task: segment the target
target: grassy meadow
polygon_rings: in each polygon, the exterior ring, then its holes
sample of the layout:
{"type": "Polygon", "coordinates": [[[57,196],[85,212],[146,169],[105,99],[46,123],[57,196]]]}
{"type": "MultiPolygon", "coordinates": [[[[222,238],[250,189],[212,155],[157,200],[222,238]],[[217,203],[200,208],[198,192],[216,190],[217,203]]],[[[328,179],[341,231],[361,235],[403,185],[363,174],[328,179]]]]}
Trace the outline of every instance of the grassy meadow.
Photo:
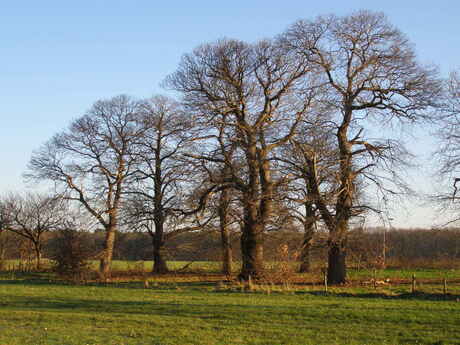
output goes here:
{"type": "MultiPolygon", "coordinates": [[[[315,344],[460,344],[460,270],[390,270],[350,272],[351,285],[340,287],[329,287],[327,294],[320,282],[320,275],[297,275],[291,280],[282,284],[268,283],[248,286],[228,281],[213,271],[217,264],[201,265],[201,273],[178,273],[160,277],[145,276],[141,278],[127,275],[108,283],[89,282],[85,285],[74,285],[58,280],[50,273],[30,273],[4,272],[0,274],[0,344],[15,345],[38,344],[80,344],[103,345],[154,344],[158,345],[213,344],[315,344]],[[370,275],[390,278],[390,284],[370,286],[365,282],[370,275]],[[419,280],[416,293],[411,293],[410,277],[415,273],[419,280]],[[443,285],[438,279],[443,277],[449,277],[448,293],[443,295],[443,285]],[[391,280],[399,281],[392,285],[391,280]]],[[[119,263],[119,270],[139,269],[141,263],[119,263]]],[[[184,263],[174,263],[173,267],[182,268],[184,263]]]]}

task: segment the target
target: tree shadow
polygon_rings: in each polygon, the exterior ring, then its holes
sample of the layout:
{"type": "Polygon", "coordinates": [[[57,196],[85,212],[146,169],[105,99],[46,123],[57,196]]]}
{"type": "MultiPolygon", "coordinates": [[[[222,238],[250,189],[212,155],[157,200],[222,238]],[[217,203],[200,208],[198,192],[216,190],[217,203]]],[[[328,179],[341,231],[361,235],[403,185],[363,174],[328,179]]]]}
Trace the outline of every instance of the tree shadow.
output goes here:
{"type": "Polygon", "coordinates": [[[389,294],[376,292],[372,293],[372,292],[357,293],[339,292],[311,291],[306,291],[304,292],[298,292],[317,296],[328,296],[332,297],[355,298],[373,298],[377,299],[398,300],[416,300],[439,301],[460,301],[460,294],[442,293],[432,293],[419,291],[396,294],[389,294]]]}
{"type": "MultiPolygon", "coordinates": [[[[185,298],[179,301],[174,299],[167,301],[153,300],[143,301],[139,300],[135,301],[118,301],[98,299],[64,298],[49,298],[27,296],[13,297],[9,296],[0,303],[0,307],[6,308],[10,310],[22,310],[46,312],[46,311],[73,314],[85,314],[130,315],[178,317],[208,319],[222,320],[239,322],[241,318],[242,313],[248,313],[248,309],[256,313],[261,312],[257,308],[241,304],[230,304],[189,303],[185,298]]],[[[276,306],[264,306],[264,312],[276,312],[276,306]]]]}
{"type": "Polygon", "coordinates": [[[5,274],[0,275],[0,285],[69,285],[64,281],[56,280],[51,274],[41,273],[13,273],[15,274],[8,273],[7,275],[5,274]]]}

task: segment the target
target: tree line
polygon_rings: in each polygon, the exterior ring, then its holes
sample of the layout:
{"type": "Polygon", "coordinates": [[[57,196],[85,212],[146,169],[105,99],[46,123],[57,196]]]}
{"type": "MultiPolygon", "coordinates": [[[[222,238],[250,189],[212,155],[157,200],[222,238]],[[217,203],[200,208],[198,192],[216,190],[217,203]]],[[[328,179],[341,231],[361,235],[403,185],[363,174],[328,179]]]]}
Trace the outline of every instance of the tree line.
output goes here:
{"type": "MultiPolygon", "coordinates": [[[[458,228],[448,228],[441,230],[431,229],[386,229],[386,241],[383,241],[384,228],[373,228],[369,229],[355,228],[349,232],[347,266],[356,269],[407,268],[458,268],[460,256],[460,232],[458,228]],[[383,259],[385,250],[386,261],[383,259]]],[[[75,264],[86,264],[75,259],[91,260],[104,244],[104,231],[102,230],[77,232],[68,230],[47,232],[42,236],[41,257],[52,260],[51,267],[56,268],[60,260],[59,255],[64,255],[75,264]],[[81,251],[82,256],[78,258],[69,257],[64,251],[81,251]]],[[[164,256],[167,261],[183,262],[179,269],[189,269],[194,263],[207,261],[222,262],[221,240],[218,228],[207,231],[185,232],[165,243],[164,256]]],[[[264,258],[268,265],[269,273],[264,276],[270,280],[270,274],[280,262],[289,262],[289,273],[302,271],[303,262],[301,255],[304,233],[298,229],[292,229],[273,232],[267,235],[264,244],[264,258]]],[[[21,267],[25,269],[36,269],[36,254],[32,241],[13,232],[0,232],[0,270],[21,267]]],[[[125,231],[127,232],[117,232],[112,259],[132,262],[151,261],[153,257],[150,236],[147,232],[125,231]]],[[[325,268],[327,263],[327,232],[320,230],[314,234],[310,249],[310,272],[314,273],[325,268]]],[[[241,253],[239,233],[235,232],[230,239],[232,248],[233,272],[239,268],[241,253]]],[[[50,269],[50,263],[48,259],[42,269],[50,269]]],[[[220,265],[221,272],[225,272],[226,266],[220,265]]]]}
{"type": "MultiPolygon", "coordinates": [[[[438,151],[444,175],[455,174],[456,128],[459,111],[459,80],[455,72],[447,82],[441,78],[436,68],[419,63],[410,41],[380,13],[360,11],[347,16],[322,16],[312,20],[299,20],[276,37],[252,43],[234,39],[223,39],[201,45],[183,56],[176,71],[167,77],[162,86],[177,93],[178,100],[163,96],[141,99],[123,95],[98,101],[84,114],[34,152],[25,175],[28,180],[52,182],[53,194],[25,199],[6,195],[1,202],[2,228],[25,234],[32,228],[35,235],[40,229],[97,227],[104,230],[103,250],[99,254],[102,275],[110,276],[116,234],[124,228],[149,233],[153,249],[154,272],[163,273],[168,271],[164,256],[165,245],[175,237],[187,232],[219,229],[224,267],[230,273],[233,258],[231,240],[232,233],[239,233],[242,265],[239,279],[260,278],[264,269],[264,244],[267,234],[289,228],[303,229],[301,256],[304,270],[309,270],[309,253],[316,228],[327,229],[328,266],[327,277],[330,284],[346,282],[346,256],[350,230],[372,211],[383,217],[394,197],[410,193],[410,188],[403,178],[404,171],[411,165],[412,157],[402,138],[395,134],[397,128],[408,130],[417,124],[442,123],[439,134],[446,146],[438,151]],[[37,216],[22,221],[21,211],[28,207],[43,210],[42,202],[48,202],[49,218],[39,211],[37,216]]],[[[440,196],[441,200],[456,201],[455,195],[440,196]]]]}

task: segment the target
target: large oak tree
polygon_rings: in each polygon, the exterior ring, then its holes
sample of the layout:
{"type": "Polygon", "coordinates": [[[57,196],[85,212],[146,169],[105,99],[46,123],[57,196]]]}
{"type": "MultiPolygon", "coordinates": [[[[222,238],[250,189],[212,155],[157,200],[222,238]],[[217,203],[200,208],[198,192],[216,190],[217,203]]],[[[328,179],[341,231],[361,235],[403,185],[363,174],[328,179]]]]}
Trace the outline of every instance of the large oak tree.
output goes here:
{"type": "Polygon", "coordinates": [[[203,45],[183,57],[177,71],[168,78],[166,85],[182,93],[184,104],[203,126],[209,127],[207,135],[203,142],[206,147],[214,145],[216,149],[208,148],[201,154],[196,154],[196,159],[207,161],[209,165],[222,164],[226,167],[226,177],[216,185],[214,191],[231,188],[239,192],[244,213],[241,238],[242,260],[242,270],[239,278],[246,279],[260,276],[263,269],[263,241],[265,228],[272,215],[278,176],[274,170],[271,161],[275,149],[286,142],[294,135],[301,119],[309,109],[311,94],[304,77],[309,70],[308,63],[290,54],[276,41],[264,41],[253,45],[234,40],[222,40],[217,42],[203,45]],[[223,150],[216,156],[221,145],[232,147],[232,157],[223,150]]]}
{"type": "Polygon", "coordinates": [[[293,24],[284,35],[285,44],[305,60],[310,66],[314,66],[327,90],[318,101],[329,106],[336,113],[330,124],[330,129],[336,137],[337,151],[336,159],[339,165],[337,173],[338,186],[335,204],[331,206],[323,197],[320,189],[314,183],[315,202],[324,222],[329,230],[329,249],[328,280],[332,283],[343,283],[346,279],[346,240],[351,219],[364,211],[365,207],[358,202],[357,183],[373,183],[381,192],[391,192],[387,186],[395,175],[394,164],[404,163],[399,155],[403,150],[400,142],[381,135],[389,132],[395,122],[413,123],[427,118],[432,107],[437,106],[441,88],[435,69],[426,67],[418,63],[412,45],[402,33],[388,22],[383,14],[364,11],[360,11],[351,15],[342,17],[332,16],[320,17],[315,20],[302,20],[293,24]],[[380,127],[375,138],[370,137],[369,121],[380,127]]]}

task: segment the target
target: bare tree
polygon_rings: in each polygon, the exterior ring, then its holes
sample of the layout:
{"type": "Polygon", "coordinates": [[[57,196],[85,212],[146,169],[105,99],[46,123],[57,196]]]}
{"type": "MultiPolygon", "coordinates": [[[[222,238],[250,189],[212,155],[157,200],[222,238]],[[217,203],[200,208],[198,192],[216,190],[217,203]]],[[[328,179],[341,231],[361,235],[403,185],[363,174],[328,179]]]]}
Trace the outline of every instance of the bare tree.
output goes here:
{"type": "MultiPolygon", "coordinates": [[[[350,220],[363,212],[367,208],[357,203],[357,181],[364,180],[375,185],[383,194],[396,193],[387,186],[397,177],[395,164],[404,163],[398,155],[404,151],[400,142],[386,137],[373,139],[365,135],[371,132],[368,122],[373,121],[379,125],[379,133],[389,133],[388,128],[395,121],[410,123],[427,118],[429,108],[437,105],[441,88],[434,69],[424,67],[417,63],[413,49],[406,37],[397,29],[390,25],[383,14],[364,11],[360,11],[351,15],[342,17],[331,16],[321,17],[312,21],[299,21],[292,25],[284,36],[286,44],[310,64],[315,66],[327,90],[318,101],[328,105],[335,110],[335,117],[331,123],[331,129],[335,135],[338,149],[336,159],[339,164],[337,175],[338,185],[336,201],[332,208],[323,198],[318,186],[314,183],[315,202],[324,222],[329,230],[328,280],[332,283],[343,283],[346,279],[346,240],[350,220]]],[[[397,184],[398,189],[404,184],[397,184]]]]}
{"type": "Polygon", "coordinates": [[[11,222],[10,215],[8,211],[7,206],[4,199],[2,198],[0,198],[0,233],[5,230],[9,226],[11,222]]]}
{"type": "Polygon", "coordinates": [[[7,209],[7,206],[4,200],[0,196],[0,268],[1,268],[4,262],[5,253],[8,240],[7,230],[10,226],[11,222],[10,215],[7,209]]]}
{"type": "Polygon", "coordinates": [[[280,151],[280,155],[276,158],[283,164],[283,168],[289,177],[288,191],[285,198],[288,205],[290,214],[303,229],[304,235],[300,253],[300,272],[309,272],[311,267],[310,252],[313,242],[314,234],[320,217],[316,203],[315,185],[317,185],[324,201],[331,205],[335,200],[337,162],[334,157],[335,153],[334,139],[329,128],[324,126],[324,122],[330,119],[324,116],[327,112],[323,109],[318,116],[310,116],[308,121],[303,121],[302,125],[295,138],[291,139],[280,151]]]}
{"type": "Polygon", "coordinates": [[[92,107],[85,115],[73,121],[68,130],[57,134],[37,151],[33,153],[26,177],[41,180],[49,180],[54,182],[57,187],[62,187],[62,192],[68,200],[76,201],[102,225],[106,232],[104,248],[100,256],[101,260],[101,273],[106,277],[110,276],[112,257],[116,231],[119,224],[119,212],[122,202],[122,197],[126,179],[133,173],[137,156],[133,154],[134,143],[143,134],[144,128],[138,126],[140,103],[126,96],[122,95],[111,99],[98,101],[92,107]]]}
{"type": "Polygon", "coordinates": [[[194,226],[180,226],[175,209],[179,208],[184,201],[185,189],[187,185],[188,168],[180,158],[185,146],[189,144],[188,138],[191,120],[184,112],[178,103],[171,99],[163,96],[156,96],[143,102],[141,107],[140,126],[145,128],[144,134],[135,143],[137,149],[134,154],[138,156],[138,165],[130,181],[127,214],[131,226],[140,227],[147,230],[152,239],[153,249],[153,273],[168,273],[164,252],[166,239],[180,232],[188,231],[199,229],[194,226]],[[165,229],[166,225],[170,229],[165,229]]]}
{"type": "Polygon", "coordinates": [[[6,230],[10,231],[28,240],[32,244],[35,251],[36,265],[37,270],[41,270],[41,263],[43,240],[43,235],[47,232],[60,229],[65,220],[67,207],[64,201],[60,198],[44,194],[33,193],[29,193],[24,195],[16,194],[10,194],[2,200],[3,215],[7,215],[3,219],[7,218],[9,220],[4,225],[6,230]]]}
{"type": "MultiPolygon", "coordinates": [[[[205,196],[217,186],[221,187],[209,199],[206,206],[211,222],[213,215],[218,219],[218,225],[214,226],[219,228],[221,242],[222,256],[222,273],[228,276],[232,273],[233,252],[231,240],[231,236],[234,231],[236,222],[240,225],[240,218],[236,215],[241,209],[241,194],[238,190],[231,187],[227,182],[232,179],[232,174],[229,166],[237,167],[238,163],[235,155],[236,145],[226,138],[225,124],[221,123],[218,127],[218,134],[215,138],[216,144],[207,149],[202,147],[201,152],[201,156],[196,154],[193,149],[184,155],[189,158],[188,165],[198,172],[197,178],[199,185],[195,188],[198,195],[205,196]]],[[[206,123],[203,128],[196,121],[194,128],[195,132],[192,140],[200,142],[202,132],[208,133],[208,127],[206,123]]],[[[204,139],[210,138],[204,134],[204,139]]],[[[241,225],[236,228],[240,229],[241,225]]]]}
{"type": "Polygon", "coordinates": [[[265,227],[273,212],[273,203],[277,177],[271,166],[271,157],[275,148],[287,142],[295,133],[298,123],[309,107],[310,92],[306,92],[305,81],[300,79],[308,72],[308,64],[295,58],[281,47],[277,41],[265,41],[251,45],[237,40],[222,40],[217,42],[200,46],[191,53],[184,56],[177,71],[167,79],[166,85],[182,93],[184,102],[191,113],[196,114],[199,121],[208,126],[207,144],[216,147],[194,157],[212,164],[223,164],[228,168],[229,176],[215,185],[214,191],[231,188],[240,192],[244,213],[244,218],[241,238],[242,264],[241,279],[260,276],[263,269],[263,242],[265,227]],[[220,156],[216,156],[214,151],[218,150],[219,140],[224,140],[225,145],[235,145],[235,156],[243,158],[234,160],[221,151],[220,156]]]}
{"type": "Polygon", "coordinates": [[[458,201],[459,199],[458,192],[460,177],[460,138],[459,134],[460,126],[460,71],[453,71],[445,83],[446,96],[444,100],[441,120],[438,124],[439,126],[436,133],[439,140],[439,146],[435,153],[435,156],[439,163],[435,173],[440,180],[438,184],[443,190],[436,191],[437,195],[435,197],[436,201],[441,204],[442,210],[454,213],[454,215],[449,221],[449,223],[455,223],[460,219],[456,214],[458,210],[458,201]]]}
{"type": "MultiPolygon", "coordinates": [[[[240,194],[237,190],[230,188],[223,188],[210,196],[206,206],[209,221],[209,227],[218,228],[220,236],[222,268],[222,273],[228,276],[232,274],[233,260],[232,236],[235,232],[239,232],[241,228],[241,216],[240,218],[241,208],[240,194]]],[[[203,196],[203,191],[209,190],[210,186],[221,183],[231,177],[226,166],[217,165],[220,170],[214,171],[208,169],[199,181],[201,185],[196,193],[203,196]]],[[[195,166],[198,171],[201,168],[192,162],[191,166],[195,166]]]]}

